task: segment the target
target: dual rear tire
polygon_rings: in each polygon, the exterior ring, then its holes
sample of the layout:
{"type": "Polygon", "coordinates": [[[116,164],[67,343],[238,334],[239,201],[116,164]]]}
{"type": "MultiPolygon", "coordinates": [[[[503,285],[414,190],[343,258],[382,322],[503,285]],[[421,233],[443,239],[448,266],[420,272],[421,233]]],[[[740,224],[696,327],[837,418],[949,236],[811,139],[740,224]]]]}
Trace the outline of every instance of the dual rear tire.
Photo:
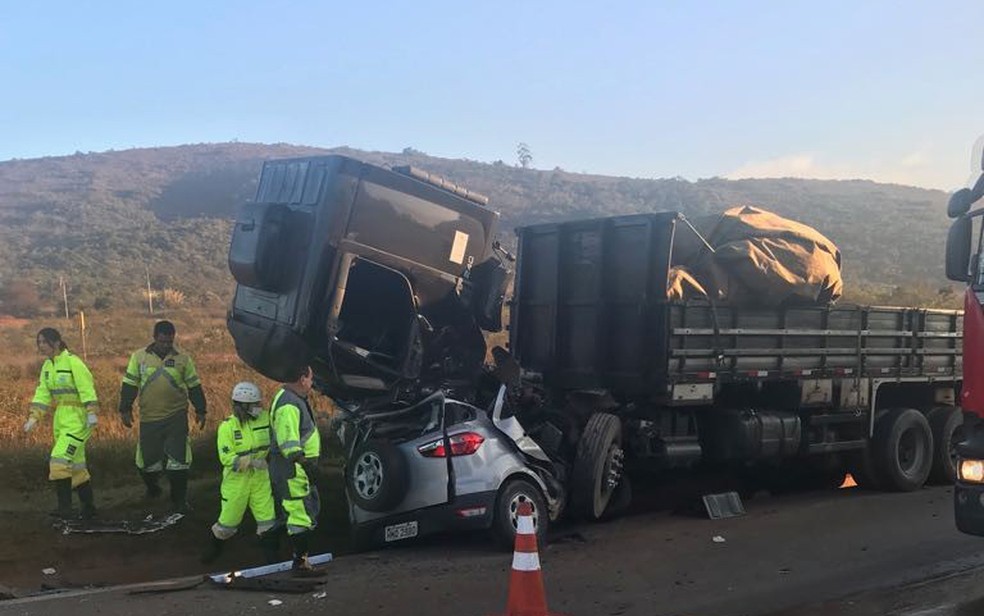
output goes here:
{"type": "Polygon", "coordinates": [[[949,483],[955,479],[955,460],[953,456],[953,447],[960,438],[962,417],[957,407],[936,407],[927,414],[911,408],[896,408],[881,412],[876,418],[873,435],[868,447],[860,456],[854,472],[854,476],[860,486],[875,489],[903,492],[916,490],[928,483],[949,483]]]}

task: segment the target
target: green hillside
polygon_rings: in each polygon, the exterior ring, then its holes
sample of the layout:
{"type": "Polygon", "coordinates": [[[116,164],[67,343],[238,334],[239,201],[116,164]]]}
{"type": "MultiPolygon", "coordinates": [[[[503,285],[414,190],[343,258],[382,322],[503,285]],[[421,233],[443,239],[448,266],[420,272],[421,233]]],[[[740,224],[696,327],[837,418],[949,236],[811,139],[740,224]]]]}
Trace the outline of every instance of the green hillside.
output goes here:
{"type": "Polygon", "coordinates": [[[849,298],[874,301],[950,302],[953,297],[936,292],[944,285],[942,254],[947,224],[944,192],[864,181],[762,180],[732,181],[716,178],[691,182],[680,179],[648,180],[518,168],[500,161],[491,164],[429,157],[408,147],[403,153],[366,152],[344,148],[326,150],[300,146],[229,143],[105,152],[0,163],[0,299],[0,311],[18,312],[26,301],[52,310],[59,293],[58,278],[67,277],[72,304],[101,308],[140,305],[148,271],[154,290],[172,289],[191,305],[226,302],[233,284],[225,266],[228,238],[237,206],[252,196],[263,159],[334,152],[385,165],[412,164],[490,196],[490,206],[501,212],[506,233],[518,224],[578,217],[670,209],[693,215],[717,212],[735,204],[754,204],[817,227],[842,248],[849,298]],[[23,297],[36,289],[38,298],[23,297]]]}

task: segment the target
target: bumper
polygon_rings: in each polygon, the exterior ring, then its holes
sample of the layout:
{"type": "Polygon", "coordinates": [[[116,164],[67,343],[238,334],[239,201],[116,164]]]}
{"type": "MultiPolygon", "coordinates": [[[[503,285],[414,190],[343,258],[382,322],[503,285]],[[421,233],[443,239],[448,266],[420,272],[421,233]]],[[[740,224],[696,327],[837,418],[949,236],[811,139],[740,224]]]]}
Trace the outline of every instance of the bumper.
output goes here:
{"type": "Polygon", "coordinates": [[[442,532],[488,529],[492,525],[496,492],[492,491],[465,495],[457,498],[451,503],[397,514],[362,523],[353,523],[356,542],[365,547],[393,544],[409,539],[442,532]],[[392,533],[395,526],[404,529],[412,526],[416,523],[415,532],[392,533]],[[391,537],[386,537],[389,528],[391,537]],[[401,535],[398,539],[392,535],[401,535]]]}
{"type": "Polygon", "coordinates": [[[955,520],[958,530],[964,533],[973,535],[984,536],[984,484],[970,484],[957,482],[954,487],[954,508],[955,520]]]}

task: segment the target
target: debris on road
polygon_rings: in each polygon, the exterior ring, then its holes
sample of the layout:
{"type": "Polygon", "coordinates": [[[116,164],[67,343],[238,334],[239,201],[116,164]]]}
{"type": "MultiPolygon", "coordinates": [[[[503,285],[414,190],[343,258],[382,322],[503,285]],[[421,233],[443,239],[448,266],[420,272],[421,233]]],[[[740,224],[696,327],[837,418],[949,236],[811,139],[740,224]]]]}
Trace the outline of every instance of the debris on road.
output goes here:
{"type": "Polygon", "coordinates": [[[172,526],[184,518],[184,514],[176,513],[165,516],[157,517],[151,514],[139,520],[117,520],[113,521],[93,520],[59,520],[52,525],[63,534],[101,534],[105,533],[138,535],[157,532],[161,530],[172,526]]]}
{"type": "Polygon", "coordinates": [[[739,494],[733,491],[730,492],[703,495],[702,499],[705,509],[709,518],[713,520],[742,516],[746,513],[739,494]]]}
{"type": "Polygon", "coordinates": [[[311,596],[315,599],[324,599],[327,595],[327,591],[322,591],[315,594],[311,596]]]}
{"type": "Polygon", "coordinates": [[[45,575],[55,575],[57,572],[55,568],[46,568],[41,571],[45,575]]]}
{"type": "Polygon", "coordinates": [[[712,536],[712,541],[716,543],[724,543],[727,541],[726,540],[723,536],[717,535],[713,537],[712,536]]]}
{"type": "MultiPolygon", "coordinates": [[[[229,583],[235,578],[254,578],[276,573],[288,571],[291,569],[293,562],[290,560],[283,562],[235,571],[223,572],[212,574],[208,576],[212,581],[218,583],[229,583]]],[[[331,553],[327,552],[326,553],[310,556],[308,560],[312,566],[322,565],[332,561],[333,558],[331,553]]]]}
{"type": "Polygon", "coordinates": [[[276,599],[268,600],[268,604],[272,606],[278,606],[282,604],[282,601],[276,599]]]}

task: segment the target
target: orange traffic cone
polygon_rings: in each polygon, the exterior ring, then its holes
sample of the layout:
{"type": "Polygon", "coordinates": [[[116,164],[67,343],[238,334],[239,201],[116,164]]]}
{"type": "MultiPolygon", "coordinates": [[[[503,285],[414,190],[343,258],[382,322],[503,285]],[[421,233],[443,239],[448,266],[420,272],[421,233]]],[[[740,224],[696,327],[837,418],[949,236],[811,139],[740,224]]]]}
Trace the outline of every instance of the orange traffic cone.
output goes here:
{"type": "Polygon", "coordinates": [[[520,502],[518,510],[517,532],[510,579],[506,611],[503,616],[559,616],[548,612],[538,553],[537,540],[532,515],[532,508],[529,502],[520,502]]]}

